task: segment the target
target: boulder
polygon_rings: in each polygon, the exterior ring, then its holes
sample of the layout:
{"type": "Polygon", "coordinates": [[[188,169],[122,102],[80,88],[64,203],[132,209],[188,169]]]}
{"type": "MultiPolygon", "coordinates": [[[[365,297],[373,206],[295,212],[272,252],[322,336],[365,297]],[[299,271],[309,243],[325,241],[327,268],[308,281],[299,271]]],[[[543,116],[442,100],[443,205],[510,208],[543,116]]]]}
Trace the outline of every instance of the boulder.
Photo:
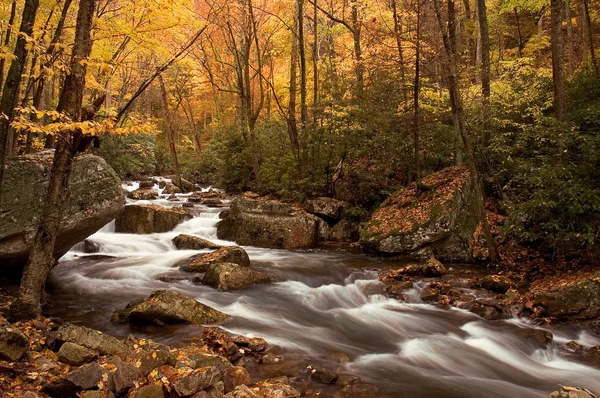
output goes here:
{"type": "Polygon", "coordinates": [[[180,223],[192,217],[188,210],[180,208],[168,208],[156,205],[130,205],[126,206],[116,219],[115,228],[115,232],[145,234],[167,232],[172,230],[180,223]]]}
{"type": "Polygon", "coordinates": [[[263,272],[259,271],[232,263],[219,263],[211,265],[202,280],[202,283],[208,285],[212,286],[220,290],[238,290],[257,284],[269,283],[271,280],[269,276],[263,272]]]}
{"type": "Polygon", "coordinates": [[[123,343],[113,336],[107,335],[99,331],[82,326],[70,324],[62,324],[56,332],[55,339],[62,343],[67,342],[74,343],[105,355],[112,355],[127,351],[127,349],[123,343]]]}
{"type": "Polygon", "coordinates": [[[359,240],[360,236],[360,223],[348,220],[349,219],[342,219],[329,229],[328,240],[336,242],[355,242],[359,240]]]}
{"type": "Polygon", "coordinates": [[[212,189],[211,189],[207,191],[202,191],[194,192],[188,197],[188,201],[190,202],[201,203],[205,200],[211,199],[215,199],[219,200],[224,198],[224,195],[221,193],[212,189]]]}
{"type": "Polygon", "coordinates": [[[200,237],[185,234],[181,234],[176,237],[172,240],[176,248],[180,250],[191,250],[214,249],[218,249],[222,247],[222,246],[209,241],[200,237]]]}
{"type": "Polygon", "coordinates": [[[311,379],[317,382],[325,384],[330,384],[334,383],[338,380],[339,376],[337,373],[328,370],[323,368],[316,368],[310,367],[309,369],[311,373],[311,379]]]}
{"type": "Polygon", "coordinates": [[[80,365],[89,362],[97,356],[96,352],[84,347],[74,343],[69,342],[65,342],[61,347],[58,352],[58,358],[61,362],[72,365],[80,365]]]}
{"type": "Polygon", "coordinates": [[[505,293],[514,286],[511,280],[505,276],[501,275],[488,275],[480,279],[480,284],[482,288],[495,292],[500,293],[505,293]]]}
{"type": "Polygon", "coordinates": [[[192,323],[200,325],[220,323],[228,318],[228,315],[214,309],[178,292],[162,290],[154,291],[147,299],[138,300],[123,310],[116,310],[110,321],[117,323],[132,322],[152,323],[155,319],[165,323],[192,323]]]}
{"type": "MultiPolygon", "coordinates": [[[[24,156],[8,161],[0,196],[0,263],[3,271],[12,271],[19,273],[28,259],[33,239],[37,230],[42,207],[46,196],[53,156],[53,151],[46,151],[39,154],[24,156]]],[[[64,254],[73,246],[97,231],[117,216],[124,206],[125,201],[120,180],[114,171],[102,158],[92,155],[82,155],[75,158],[69,182],[69,200],[63,205],[64,211],[53,255],[57,258],[64,254]]]]}
{"type": "Polygon", "coordinates": [[[304,207],[307,212],[318,216],[328,221],[339,221],[344,215],[345,210],[346,210],[352,206],[347,202],[325,197],[320,197],[316,199],[309,200],[304,203],[304,207]]]}
{"type": "Polygon", "coordinates": [[[221,372],[233,366],[230,361],[226,358],[222,356],[214,354],[206,353],[200,353],[198,354],[194,354],[190,356],[191,366],[193,368],[200,368],[210,366],[214,366],[221,372]]]}
{"type": "Polygon", "coordinates": [[[115,390],[114,390],[117,396],[123,396],[133,387],[135,383],[141,380],[143,376],[139,369],[133,365],[126,363],[121,364],[123,365],[118,366],[116,370],[113,375],[113,378],[115,390]]]}
{"type": "Polygon", "coordinates": [[[473,255],[473,237],[478,224],[476,209],[475,183],[465,168],[452,167],[433,174],[423,179],[424,184],[434,188],[416,198],[414,185],[396,192],[386,199],[373,215],[366,227],[361,232],[360,243],[366,250],[376,254],[397,256],[415,260],[423,260],[434,256],[442,261],[455,262],[471,262],[473,255]]]}
{"type": "Polygon", "coordinates": [[[138,389],[135,393],[135,398],[164,398],[163,387],[155,384],[149,384],[138,389]]]}
{"type": "Polygon", "coordinates": [[[6,327],[1,329],[0,330],[0,356],[5,358],[12,362],[20,360],[27,351],[29,347],[29,340],[20,330],[10,327],[6,327]]]}
{"type": "Polygon", "coordinates": [[[222,247],[215,251],[197,256],[188,264],[181,267],[181,270],[188,272],[207,272],[212,265],[220,263],[231,263],[246,267],[250,265],[250,260],[245,250],[237,246],[225,246],[227,247],[222,247]]]}
{"type": "Polygon", "coordinates": [[[223,376],[224,388],[226,394],[234,390],[237,386],[242,385],[248,385],[252,382],[249,374],[247,370],[243,367],[239,366],[234,366],[227,369],[223,372],[223,376]]]}
{"type": "Polygon", "coordinates": [[[553,392],[545,398],[596,398],[597,396],[589,390],[582,388],[575,387],[561,386],[560,390],[553,392]]]}
{"type": "Polygon", "coordinates": [[[264,395],[260,394],[260,395],[255,392],[251,389],[245,385],[241,385],[237,387],[236,387],[234,391],[230,392],[225,395],[225,398],[264,398],[264,395]]]}
{"type": "Polygon", "coordinates": [[[175,362],[173,355],[166,349],[162,348],[163,349],[159,349],[147,351],[142,351],[135,356],[136,360],[136,365],[139,369],[142,374],[146,376],[153,370],[156,369],[165,364],[175,362]]]}
{"type": "Polygon", "coordinates": [[[216,367],[203,367],[205,368],[196,369],[180,379],[174,382],[172,385],[175,391],[181,396],[190,396],[202,390],[215,384],[221,380],[221,375],[216,367]]]}
{"type": "Polygon", "coordinates": [[[156,200],[158,197],[158,193],[151,188],[147,188],[141,187],[140,188],[130,192],[127,194],[127,198],[135,200],[156,200]]]}
{"type": "Polygon", "coordinates": [[[69,373],[63,377],[60,377],[45,385],[41,391],[55,398],[74,397],[81,391],[90,389],[97,388],[99,383],[104,379],[108,379],[108,371],[102,367],[97,362],[93,362],[83,366],[69,373]]]}
{"type": "Polygon", "coordinates": [[[303,211],[293,209],[291,205],[276,201],[256,200],[239,197],[233,200],[229,216],[217,224],[217,234],[220,239],[232,240],[241,245],[246,245],[269,248],[294,249],[314,248],[318,241],[318,218],[303,211]]]}
{"type": "Polygon", "coordinates": [[[156,183],[152,180],[147,180],[143,181],[140,181],[139,184],[139,188],[153,188],[155,184],[156,183]]]}
{"type": "Polygon", "coordinates": [[[441,277],[446,273],[446,269],[442,263],[438,260],[434,258],[430,258],[421,268],[421,273],[426,277],[441,277]]]}
{"type": "Polygon", "coordinates": [[[545,309],[545,313],[549,316],[562,320],[581,320],[592,319],[600,316],[600,278],[597,277],[592,279],[577,281],[560,285],[545,291],[534,293],[532,299],[533,304],[541,306],[545,309]]]}

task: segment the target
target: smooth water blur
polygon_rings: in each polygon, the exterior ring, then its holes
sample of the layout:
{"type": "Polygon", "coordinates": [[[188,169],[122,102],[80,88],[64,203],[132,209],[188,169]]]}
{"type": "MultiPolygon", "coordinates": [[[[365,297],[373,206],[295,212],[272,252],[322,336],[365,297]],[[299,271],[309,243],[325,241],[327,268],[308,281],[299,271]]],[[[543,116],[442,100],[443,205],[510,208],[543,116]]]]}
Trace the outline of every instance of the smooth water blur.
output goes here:
{"type": "MultiPolygon", "coordinates": [[[[176,269],[177,262],[204,251],[176,250],[170,240],[181,233],[196,235],[224,245],[234,244],[216,239],[216,226],[220,210],[196,205],[194,218],[181,224],[173,232],[147,235],[114,234],[114,222],[89,238],[102,246],[98,254],[83,254],[78,245],[62,259],[50,277],[52,314],[124,337],[131,333],[150,337],[172,344],[180,344],[199,334],[202,328],[190,325],[166,327],[115,325],[108,322],[112,311],[123,307],[130,301],[158,289],[178,290],[234,317],[222,327],[232,333],[263,337],[292,357],[304,358],[305,363],[316,363],[360,376],[382,388],[381,397],[544,397],[560,384],[582,386],[600,393],[600,370],[577,363],[564,356],[556,344],[575,340],[586,346],[599,345],[600,341],[586,332],[573,328],[548,329],[555,334],[555,342],[546,349],[539,349],[524,332],[535,327],[521,320],[487,322],[466,311],[442,308],[422,303],[415,292],[407,304],[386,297],[377,278],[377,269],[393,266],[390,262],[353,254],[315,251],[297,252],[246,247],[254,267],[270,274],[277,282],[234,292],[219,292],[209,287],[190,282],[189,275],[176,269]]],[[[170,206],[179,206],[187,195],[178,195],[180,201],[170,202],[163,198],[152,202],[170,206]]]]}

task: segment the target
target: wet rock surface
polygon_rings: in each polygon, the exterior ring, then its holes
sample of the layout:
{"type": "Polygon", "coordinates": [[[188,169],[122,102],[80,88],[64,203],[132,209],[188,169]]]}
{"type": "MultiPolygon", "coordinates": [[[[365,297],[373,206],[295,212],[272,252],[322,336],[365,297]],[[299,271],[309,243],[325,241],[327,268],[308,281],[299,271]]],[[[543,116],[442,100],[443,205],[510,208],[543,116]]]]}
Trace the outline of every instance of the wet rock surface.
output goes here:
{"type": "Polygon", "coordinates": [[[136,302],[131,303],[127,308],[115,311],[111,320],[116,323],[132,322],[151,323],[156,320],[165,323],[192,323],[200,325],[221,323],[229,317],[225,314],[180,293],[172,291],[161,290],[153,292],[147,299],[141,299],[136,302]]]}
{"type": "Polygon", "coordinates": [[[161,206],[147,204],[149,205],[130,205],[126,206],[116,219],[115,226],[116,232],[127,233],[147,234],[165,232],[171,231],[179,224],[191,218],[191,214],[187,210],[179,208],[166,208],[161,206]]]}

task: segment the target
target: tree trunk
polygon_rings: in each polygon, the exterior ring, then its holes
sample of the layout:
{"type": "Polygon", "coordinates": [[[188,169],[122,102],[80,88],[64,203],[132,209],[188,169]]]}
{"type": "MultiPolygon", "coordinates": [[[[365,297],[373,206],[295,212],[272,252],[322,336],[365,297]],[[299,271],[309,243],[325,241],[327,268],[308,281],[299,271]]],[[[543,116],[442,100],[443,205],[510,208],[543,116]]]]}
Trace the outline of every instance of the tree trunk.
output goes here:
{"type": "Polygon", "coordinates": [[[490,51],[490,41],[487,14],[487,9],[485,0],[477,0],[478,4],[478,22],[481,41],[481,57],[482,61],[481,66],[481,73],[482,95],[483,99],[482,104],[482,115],[483,143],[484,147],[489,146],[491,134],[490,133],[490,96],[491,92],[490,83],[491,76],[490,51]]]}
{"type": "Polygon", "coordinates": [[[576,67],[575,60],[575,51],[573,35],[573,27],[571,13],[571,0],[564,0],[566,25],[567,29],[567,41],[568,67],[568,73],[570,74],[574,71],[576,67]]]}
{"type": "Polygon", "coordinates": [[[0,115],[4,114],[8,117],[0,117],[0,193],[3,182],[6,159],[11,153],[11,147],[10,143],[11,137],[10,124],[14,116],[14,109],[17,105],[19,88],[26,62],[27,52],[27,39],[32,36],[37,12],[39,5],[39,0],[26,0],[23,11],[21,25],[14,52],[14,56],[7,74],[0,101],[0,115]]]}
{"type": "Polygon", "coordinates": [[[298,169],[299,169],[300,159],[298,136],[297,121],[296,115],[297,79],[298,51],[298,38],[299,22],[298,18],[299,8],[299,1],[296,1],[295,6],[294,21],[292,31],[291,43],[290,70],[289,97],[287,121],[288,127],[288,134],[290,139],[291,149],[298,169]]]}
{"type": "Polygon", "coordinates": [[[305,49],[304,26],[304,0],[297,0],[298,6],[298,16],[297,14],[298,22],[298,39],[300,74],[300,94],[301,126],[303,132],[306,128],[308,121],[307,94],[307,82],[306,59],[305,49]]]}
{"type": "MultiPolygon", "coordinates": [[[[29,259],[24,269],[18,299],[12,304],[10,312],[12,318],[21,319],[33,319],[41,314],[41,298],[48,274],[56,260],[54,256],[54,248],[59,229],[64,207],[68,197],[68,185],[73,159],[76,154],[87,147],[81,130],[63,130],[59,134],[49,182],[48,191],[40,219],[40,224],[33,243],[29,259]]],[[[86,63],[92,50],[91,32],[96,0],[80,0],[76,26],[75,39],[72,56],[70,63],[70,72],[65,79],[57,110],[69,116],[71,120],[77,121],[81,118],[82,102],[85,85],[86,63]]]]}
{"type": "Polygon", "coordinates": [[[563,43],[562,20],[563,22],[562,14],[564,7],[563,0],[551,0],[551,39],[552,61],[554,92],[554,105],[556,117],[561,121],[565,121],[567,117],[566,90],[566,80],[565,76],[563,52],[564,47],[563,43]]]}
{"type": "Polygon", "coordinates": [[[518,58],[522,58],[522,51],[524,47],[524,45],[522,33],[521,29],[519,15],[518,10],[515,6],[514,10],[516,22],[517,31],[518,35],[518,58]]]}
{"type": "Polygon", "coordinates": [[[319,0],[314,0],[313,8],[314,38],[313,52],[312,56],[313,66],[313,102],[312,106],[313,110],[313,123],[317,124],[318,120],[319,92],[319,77],[318,66],[319,50],[318,37],[319,39],[318,30],[318,8],[317,1],[319,0]]]}
{"type": "MultiPolygon", "coordinates": [[[[9,47],[12,33],[12,26],[14,23],[16,15],[17,0],[13,0],[11,6],[11,10],[9,19],[8,24],[6,30],[4,41],[4,47],[7,48],[9,47]]],[[[5,62],[6,58],[2,57],[0,60],[0,90],[3,86],[4,82],[4,76],[5,62]]]]}
{"type": "Polygon", "coordinates": [[[187,192],[187,188],[183,186],[181,177],[176,144],[176,138],[172,123],[172,115],[170,111],[167,92],[162,75],[158,75],[161,92],[161,98],[163,105],[163,109],[164,111],[167,140],[173,164],[175,175],[173,183],[183,191],[181,192],[187,192]]]}
{"type": "Polygon", "coordinates": [[[364,86],[364,68],[361,39],[361,33],[362,29],[358,6],[358,1],[353,1],[351,4],[352,29],[354,47],[355,61],[355,69],[357,89],[356,97],[360,100],[363,96],[364,86]]]}
{"type": "Polygon", "coordinates": [[[583,0],[585,19],[586,33],[585,37],[589,48],[590,57],[591,61],[597,79],[600,83],[600,68],[599,68],[595,53],[595,47],[594,43],[589,6],[589,0],[583,0]]]}
{"type": "Polygon", "coordinates": [[[440,4],[440,0],[433,0],[436,16],[442,36],[449,71],[448,82],[448,87],[451,103],[452,110],[458,122],[459,130],[465,151],[467,155],[467,163],[474,185],[477,201],[476,205],[477,209],[477,215],[482,225],[488,248],[490,261],[492,263],[498,263],[500,260],[495,241],[491,232],[485,208],[485,197],[478,171],[475,161],[473,148],[466,132],[466,123],[463,104],[458,77],[458,60],[456,54],[452,51],[452,47],[449,33],[444,23],[440,4]]]}
{"type": "MultiPolygon", "coordinates": [[[[398,55],[398,62],[400,74],[400,82],[402,86],[401,88],[405,102],[407,99],[404,93],[406,92],[403,86],[405,81],[405,74],[404,56],[402,42],[402,29],[401,18],[399,14],[396,0],[391,0],[391,6],[393,15],[394,25],[394,33],[396,41],[396,47],[398,55]]],[[[420,5],[417,5],[417,8],[420,9],[420,5]]],[[[416,18],[421,18],[418,14],[416,18]]],[[[420,22],[418,20],[417,24],[420,22]]]]}
{"type": "Polygon", "coordinates": [[[413,137],[415,170],[416,190],[416,196],[419,196],[422,183],[421,180],[420,159],[419,148],[420,122],[420,74],[421,40],[421,0],[417,0],[416,5],[416,31],[415,54],[415,72],[413,98],[414,110],[414,124],[413,137]]]}

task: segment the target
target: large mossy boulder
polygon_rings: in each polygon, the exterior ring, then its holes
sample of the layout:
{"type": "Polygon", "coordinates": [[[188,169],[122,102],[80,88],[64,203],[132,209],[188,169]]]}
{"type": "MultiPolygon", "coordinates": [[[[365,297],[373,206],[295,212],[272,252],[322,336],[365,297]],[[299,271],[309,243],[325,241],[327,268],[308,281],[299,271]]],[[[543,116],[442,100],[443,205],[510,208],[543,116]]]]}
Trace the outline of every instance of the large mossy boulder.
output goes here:
{"type": "Polygon", "coordinates": [[[116,219],[115,228],[115,232],[144,234],[168,232],[174,229],[179,224],[193,217],[187,209],[179,208],[168,208],[157,205],[145,204],[147,205],[130,205],[126,206],[116,219]]]}
{"type": "MultiPolygon", "coordinates": [[[[8,161],[0,197],[0,263],[3,271],[19,271],[27,260],[38,225],[48,186],[54,151],[46,151],[39,154],[24,156],[8,161]]],[[[124,206],[125,202],[120,180],[114,171],[102,158],[92,155],[82,155],[75,158],[69,182],[69,199],[63,206],[64,212],[55,248],[55,257],[59,257],[66,253],[71,247],[97,231],[117,216],[124,206]]]]}
{"type": "Polygon", "coordinates": [[[147,299],[143,299],[132,302],[125,309],[114,311],[111,321],[117,323],[131,322],[150,323],[156,320],[165,323],[191,323],[201,325],[215,324],[220,323],[229,318],[229,316],[217,310],[203,304],[190,297],[184,295],[178,292],[163,290],[159,290],[152,293],[147,299]]]}
{"type": "Polygon", "coordinates": [[[304,203],[304,207],[308,213],[314,214],[328,221],[337,221],[343,218],[345,211],[352,206],[347,202],[338,200],[333,198],[320,197],[315,199],[309,200],[304,203]]]}
{"type": "Polygon", "coordinates": [[[423,260],[433,256],[443,261],[452,262],[471,262],[473,254],[473,235],[479,223],[476,210],[476,198],[474,182],[466,169],[453,167],[442,170],[423,179],[423,183],[432,189],[416,197],[414,184],[391,195],[374,213],[366,228],[361,231],[361,244],[368,251],[379,254],[403,257],[415,260],[423,260]]]}
{"type": "Polygon", "coordinates": [[[268,248],[293,249],[302,249],[316,247],[318,240],[318,218],[301,210],[294,209],[290,204],[273,201],[253,199],[239,197],[233,200],[229,216],[217,224],[217,234],[219,239],[231,240],[241,245],[245,245],[268,248]]]}

